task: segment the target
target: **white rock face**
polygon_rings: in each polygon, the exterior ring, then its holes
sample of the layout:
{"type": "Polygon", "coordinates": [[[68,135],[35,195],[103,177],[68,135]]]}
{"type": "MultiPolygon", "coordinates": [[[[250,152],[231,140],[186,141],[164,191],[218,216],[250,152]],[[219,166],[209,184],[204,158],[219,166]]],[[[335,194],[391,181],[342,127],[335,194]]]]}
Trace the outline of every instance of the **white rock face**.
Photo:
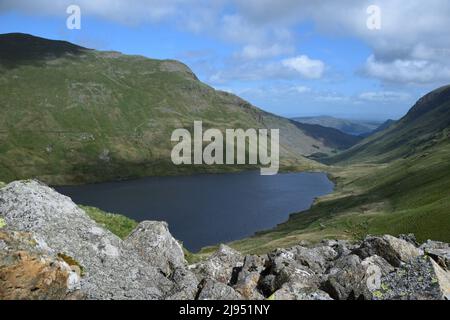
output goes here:
{"type": "Polygon", "coordinates": [[[176,268],[183,267],[187,264],[184,257],[184,253],[181,245],[174,239],[170,233],[166,222],[144,221],[138,225],[135,229],[125,240],[123,244],[125,249],[133,249],[137,251],[144,261],[156,267],[166,275],[171,275],[176,268]]]}
{"type": "MultiPolygon", "coordinates": [[[[10,184],[0,190],[0,216],[5,220],[7,227],[19,231],[32,232],[36,237],[39,246],[47,249],[54,255],[62,254],[72,257],[84,268],[84,274],[81,280],[81,288],[88,298],[95,299],[162,299],[173,290],[174,284],[160,273],[158,269],[162,264],[168,265],[172,262],[164,260],[175,251],[163,252],[169,247],[168,243],[174,246],[176,242],[168,233],[160,232],[156,234],[153,242],[139,244],[138,238],[134,243],[138,246],[136,251],[130,246],[124,246],[122,240],[107,230],[102,229],[68,198],[59,194],[51,188],[35,181],[19,181],[10,184]],[[142,250],[147,244],[154,245],[151,250],[152,257],[143,258],[142,250]],[[162,241],[155,240],[162,235],[162,241]]],[[[173,263],[181,263],[180,256],[173,263]]],[[[143,225],[153,225],[151,222],[143,225]]],[[[183,251],[178,247],[178,253],[183,251]]]]}

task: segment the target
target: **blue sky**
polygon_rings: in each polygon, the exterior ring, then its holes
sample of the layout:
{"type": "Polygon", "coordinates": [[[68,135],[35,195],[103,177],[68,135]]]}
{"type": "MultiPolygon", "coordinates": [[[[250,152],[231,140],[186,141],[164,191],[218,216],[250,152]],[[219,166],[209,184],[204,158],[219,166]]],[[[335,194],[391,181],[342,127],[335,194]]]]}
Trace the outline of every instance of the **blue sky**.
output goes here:
{"type": "Polygon", "coordinates": [[[97,1],[3,0],[0,4],[0,33],[22,32],[53,39],[62,39],[95,49],[120,51],[129,54],[138,54],[153,58],[181,60],[192,68],[201,80],[218,89],[229,91],[239,95],[262,109],[285,116],[331,115],[346,118],[383,120],[402,117],[420,96],[437,87],[450,83],[450,36],[442,31],[450,27],[449,19],[450,9],[449,0],[431,0],[427,2],[390,0],[374,1],[348,0],[338,1],[324,0],[319,4],[301,0],[209,0],[105,0],[97,1]],[[76,3],[81,9],[81,30],[69,30],[66,26],[66,7],[76,3]],[[366,8],[374,2],[381,9],[381,30],[368,30],[366,23],[368,16],[366,8]]]}

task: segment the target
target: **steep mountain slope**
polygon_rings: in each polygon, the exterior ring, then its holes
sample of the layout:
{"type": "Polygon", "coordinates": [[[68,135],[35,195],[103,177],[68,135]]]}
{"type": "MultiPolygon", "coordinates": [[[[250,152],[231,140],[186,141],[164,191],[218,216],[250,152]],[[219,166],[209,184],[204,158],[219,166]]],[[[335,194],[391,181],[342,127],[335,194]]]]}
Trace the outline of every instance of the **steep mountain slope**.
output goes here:
{"type": "Polygon", "coordinates": [[[308,124],[300,123],[294,121],[293,123],[304,132],[308,135],[322,142],[326,145],[337,150],[344,150],[349,148],[356,144],[364,138],[348,134],[336,129],[319,125],[308,124]]]}
{"type": "Polygon", "coordinates": [[[390,119],[381,124],[378,128],[370,132],[366,133],[360,135],[361,138],[366,138],[379,132],[383,131],[387,129],[396,123],[396,121],[390,119]]]}
{"type": "Polygon", "coordinates": [[[330,154],[336,147],[305,132],[289,120],[264,112],[236,96],[216,90],[200,82],[190,69],[180,62],[168,60],[154,60],[139,56],[129,56],[114,52],[102,52],[86,49],[66,42],[49,40],[22,34],[0,34],[0,179],[6,181],[34,177],[55,184],[81,183],[151,175],[161,175],[211,171],[234,170],[238,168],[197,166],[175,167],[170,160],[170,153],[173,146],[170,139],[173,130],[179,128],[192,128],[194,120],[202,120],[205,128],[280,128],[281,162],[283,168],[313,168],[319,165],[302,157],[319,152],[330,154]]]}
{"type": "Polygon", "coordinates": [[[434,91],[421,98],[408,113],[408,114],[397,122],[386,129],[364,140],[352,148],[340,154],[329,159],[329,163],[354,163],[367,162],[380,163],[392,161],[401,158],[406,158],[420,154],[426,151],[442,141],[448,140],[450,133],[450,86],[445,86],[434,91]]]}
{"type": "Polygon", "coordinates": [[[322,126],[336,129],[348,134],[358,136],[369,133],[378,128],[382,123],[375,121],[362,121],[355,120],[341,119],[329,116],[319,116],[315,117],[299,117],[292,119],[298,122],[306,124],[320,125],[322,126]]]}

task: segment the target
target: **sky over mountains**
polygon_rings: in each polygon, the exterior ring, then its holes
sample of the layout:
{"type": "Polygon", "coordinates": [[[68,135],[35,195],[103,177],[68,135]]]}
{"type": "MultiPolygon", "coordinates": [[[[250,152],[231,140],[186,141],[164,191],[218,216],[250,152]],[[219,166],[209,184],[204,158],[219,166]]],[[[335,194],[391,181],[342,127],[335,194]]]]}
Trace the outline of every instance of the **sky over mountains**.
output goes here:
{"type": "Polygon", "coordinates": [[[446,0],[413,1],[395,0],[364,1],[358,0],[331,1],[273,0],[136,0],[132,1],[104,0],[99,1],[79,0],[35,0],[1,0],[0,5],[0,33],[23,32],[49,38],[67,40],[85,46],[103,50],[116,50],[131,54],[141,54],[149,57],[178,59],[188,64],[201,80],[215,87],[236,93],[264,109],[286,116],[327,114],[336,116],[369,119],[397,118],[404,114],[421,95],[441,85],[450,83],[450,18],[450,2],[446,0]],[[81,30],[67,30],[66,25],[66,8],[72,4],[80,5],[83,24],[81,30]],[[381,10],[381,30],[368,30],[366,23],[368,18],[367,7],[377,4],[381,10]]]}

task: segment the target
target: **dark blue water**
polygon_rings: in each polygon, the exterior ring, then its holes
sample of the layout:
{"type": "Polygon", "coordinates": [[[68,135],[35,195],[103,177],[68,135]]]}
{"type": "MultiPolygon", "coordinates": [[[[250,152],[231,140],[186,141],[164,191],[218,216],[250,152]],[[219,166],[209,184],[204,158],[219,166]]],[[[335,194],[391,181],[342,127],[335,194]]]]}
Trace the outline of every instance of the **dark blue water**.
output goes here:
{"type": "Polygon", "coordinates": [[[168,221],[170,230],[175,237],[183,242],[189,250],[196,251],[205,246],[240,239],[252,235],[257,231],[266,230],[286,221],[291,213],[298,212],[308,209],[315,198],[332,192],[333,184],[324,173],[298,173],[280,174],[273,176],[262,176],[257,172],[246,172],[234,174],[186,176],[180,177],[152,177],[129,181],[96,184],[80,186],[61,187],[55,188],[60,192],[70,197],[79,204],[97,207],[105,211],[123,214],[138,221],[149,220],[168,221]]]}

